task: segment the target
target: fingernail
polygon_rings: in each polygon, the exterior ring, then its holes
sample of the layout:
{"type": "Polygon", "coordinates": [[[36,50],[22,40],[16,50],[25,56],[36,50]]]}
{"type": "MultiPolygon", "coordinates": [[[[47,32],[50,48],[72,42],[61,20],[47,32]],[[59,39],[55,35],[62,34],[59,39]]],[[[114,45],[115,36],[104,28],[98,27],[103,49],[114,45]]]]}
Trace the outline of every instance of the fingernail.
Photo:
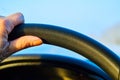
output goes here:
{"type": "Polygon", "coordinates": [[[42,40],[41,39],[37,39],[32,42],[33,44],[34,45],[38,45],[42,44],[42,40]]]}

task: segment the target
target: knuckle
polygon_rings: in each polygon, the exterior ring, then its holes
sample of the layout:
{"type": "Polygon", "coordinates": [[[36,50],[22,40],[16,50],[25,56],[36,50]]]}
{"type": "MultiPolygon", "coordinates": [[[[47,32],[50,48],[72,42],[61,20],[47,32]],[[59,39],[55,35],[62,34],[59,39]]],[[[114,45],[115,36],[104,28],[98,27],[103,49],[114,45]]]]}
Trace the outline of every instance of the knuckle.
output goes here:
{"type": "Polygon", "coordinates": [[[8,20],[4,18],[2,19],[0,19],[0,25],[5,26],[6,26],[6,25],[8,22],[8,20]]]}
{"type": "Polygon", "coordinates": [[[30,45],[27,40],[23,39],[19,42],[21,43],[17,43],[19,44],[18,47],[22,49],[29,47],[30,45]]]}
{"type": "Polygon", "coordinates": [[[20,12],[18,12],[17,14],[18,16],[22,16],[24,15],[20,12]]]}
{"type": "Polygon", "coordinates": [[[6,39],[5,39],[1,41],[0,42],[0,49],[4,50],[8,47],[8,43],[6,39]]]}
{"type": "Polygon", "coordinates": [[[1,30],[8,32],[6,33],[10,33],[14,26],[13,25],[8,19],[4,18],[2,19],[0,19],[0,29],[3,29],[1,30]]]}
{"type": "Polygon", "coordinates": [[[20,23],[24,22],[24,17],[22,13],[17,13],[18,21],[19,19],[20,23]]]}

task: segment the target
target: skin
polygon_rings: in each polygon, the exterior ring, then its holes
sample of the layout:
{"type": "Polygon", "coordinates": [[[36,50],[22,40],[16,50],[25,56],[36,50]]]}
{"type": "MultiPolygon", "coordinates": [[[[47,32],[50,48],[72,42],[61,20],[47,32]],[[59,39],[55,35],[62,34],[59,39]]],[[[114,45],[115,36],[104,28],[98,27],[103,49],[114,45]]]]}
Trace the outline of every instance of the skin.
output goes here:
{"type": "Polygon", "coordinates": [[[22,13],[16,13],[11,15],[6,17],[0,16],[0,61],[4,60],[4,59],[13,54],[13,53],[18,51],[29,47],[41,45],[42,44],[42,40],[39,38],[35,36],[30,35],[24,36],[21,37],[12,41],[8,41],[8,36],[10,33],[14,28],[15,27],[17,27],[17,25],[24,23],[24,17],[22,13]]]}

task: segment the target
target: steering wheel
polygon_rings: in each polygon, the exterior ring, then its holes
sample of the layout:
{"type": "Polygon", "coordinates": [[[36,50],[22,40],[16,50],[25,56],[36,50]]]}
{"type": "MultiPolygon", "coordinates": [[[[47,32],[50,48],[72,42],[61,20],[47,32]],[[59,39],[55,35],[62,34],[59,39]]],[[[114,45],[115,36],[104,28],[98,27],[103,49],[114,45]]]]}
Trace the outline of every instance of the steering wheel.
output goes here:
{"type": "MultiPolygon", "coordinates": [[[[9,36],[9,40],[12,40],[17,38],[21,36],[28,35],[33,35],[37,36],[41,38],[45,44],[50,44],[55,45],[66,48],[75,52],[82,55],[90,60],[96,64],[112,78],[110,79],[116,80],[120,80],[119,70],[120,58],[113,52],[100,43],[80,33],[67,29],[57,26],[50,25],[44,24],[34,24],[28,23],[30,24],[22,24],[15,28],[9,36]]],[[[73,62],[71,60],[67,63],[77,63],[73,58],[73,62]]],[[[62,60],[63,62],[67,62],[67,59],[66,60],[62,60]]],[[[56,60],[61,60],[58,58],[56,58],[56,60]]],[[[49,58],[51,57],[47,57],[47,59],[49,58]]],[[[74,65],[73,67],[75,67],[74,65]]]]}

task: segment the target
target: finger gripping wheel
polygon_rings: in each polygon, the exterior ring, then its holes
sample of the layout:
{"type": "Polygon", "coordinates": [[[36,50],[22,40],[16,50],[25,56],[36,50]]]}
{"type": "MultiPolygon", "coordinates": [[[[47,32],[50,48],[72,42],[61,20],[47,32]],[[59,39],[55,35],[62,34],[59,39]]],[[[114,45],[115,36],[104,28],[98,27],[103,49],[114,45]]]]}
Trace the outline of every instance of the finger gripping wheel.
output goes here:
{"type": "Polygon", "coordinates": [[[55,45],[69,49],[78,53],[89,59],[99,66],[100,67],[114,80],[119,80],[119,68],[120,60],[118,56],[110,50],[98,42],[80,33],[67,29],[56,26],[51,25],[39,24],[23,24],[21,25],[20,25],[13,30],[13,31],[9,36],[9,40],[12,40],[17,38],[21,36],[28,35],[32,35],[40,37],[43,41],[44,43],[49,44],[55,45]]]}

